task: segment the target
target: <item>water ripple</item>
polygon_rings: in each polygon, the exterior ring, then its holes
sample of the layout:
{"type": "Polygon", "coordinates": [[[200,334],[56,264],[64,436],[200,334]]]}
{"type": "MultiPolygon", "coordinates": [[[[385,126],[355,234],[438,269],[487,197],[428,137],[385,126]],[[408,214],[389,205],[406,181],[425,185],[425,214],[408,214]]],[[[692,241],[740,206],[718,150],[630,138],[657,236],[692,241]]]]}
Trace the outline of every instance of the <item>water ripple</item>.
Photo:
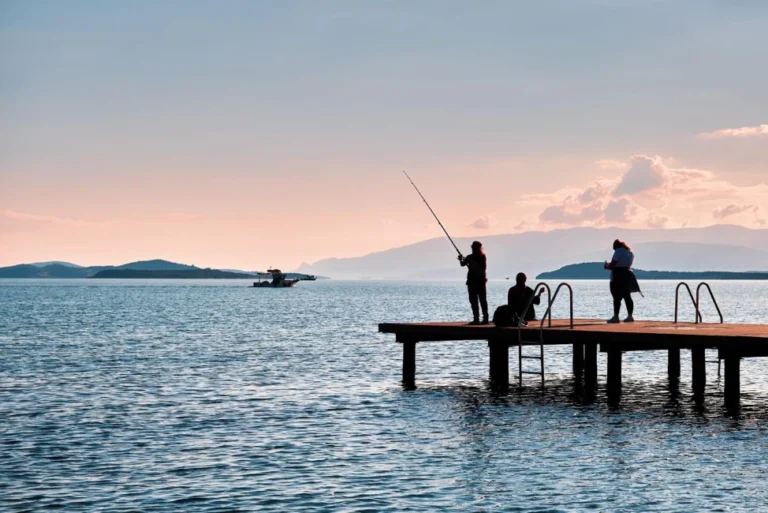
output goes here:
{"type": "MultiPolygon", "coordinates": [[[[619,409],[607,405],[603,388],[590,398],[570,379],[570,352],[565,348],[547,348],[547,385],[543,390],[533,381],[503,397],[492,393],[487,384],[487,348],[481,343],[421,344],[418,350],[418,389],[406,392],[398,385],[401,353],[391,338],[375,333],[378,321],[465,319],[467,308],[461,283],[303,283],[293,291],[249,290],[242,282],[62,281],[5,281],[0,286],[0,420],[0,510],[7,511],[296,511],[389,512],[412,511],[758,511],[768,502],[765,482],[768,466],[768,380],[757,359],[743,362],[744,409],[740,417],[727,417],[722,410],[722,383],[710,367],[705,404],[691,402],[687,375],[677,390],[668,388],[664,353],[628,353],[624,360],[624,397],[619,409]]],[[[766,284],[734,283],[715,285],[727,319],[742,322],[765,311],[743,311],[740,296],[768,297],[766,284]]],[[[647,299],[637,302],[642,318],[668,318],[674,284],[653,283],[645,286],[647,299]]],[[[603,283],[578,286],[578,315],[606,315],[610,305],[603,283]]],[[[490,302],[502,301],[507,283],[490,283],[490,302]]]]}

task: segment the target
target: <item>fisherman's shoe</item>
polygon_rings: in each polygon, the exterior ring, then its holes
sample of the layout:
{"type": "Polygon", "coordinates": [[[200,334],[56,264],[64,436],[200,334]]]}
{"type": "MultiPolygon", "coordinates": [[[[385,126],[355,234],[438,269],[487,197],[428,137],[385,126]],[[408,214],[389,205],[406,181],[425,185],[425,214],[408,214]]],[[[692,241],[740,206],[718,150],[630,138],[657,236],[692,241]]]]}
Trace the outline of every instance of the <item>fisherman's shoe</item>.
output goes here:
{"type": "Polygon", "coordinates": [[[631,323],[634,322],[634,318],[632,316],[628,316],[623,322],[627,323],[631,323]]]}
{"type": "Polygon", "coordinates": [[[615,316],[607,320],[607,323],[610,324],[616,324],[620,323],[620,321],[618,317],[615,316]]]}

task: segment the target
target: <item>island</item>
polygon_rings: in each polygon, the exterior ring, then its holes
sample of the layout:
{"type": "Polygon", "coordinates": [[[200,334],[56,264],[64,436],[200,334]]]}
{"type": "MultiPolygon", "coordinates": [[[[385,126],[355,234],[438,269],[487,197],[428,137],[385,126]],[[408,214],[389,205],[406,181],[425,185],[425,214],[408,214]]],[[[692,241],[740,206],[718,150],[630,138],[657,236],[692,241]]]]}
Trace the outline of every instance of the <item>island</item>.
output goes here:
{"type": "MultiPolygon", "coordinates": [[[[764,280],[768,280],[768,272],[744,272],[710,271],[693,272],[677,271],[663,271],[632,269],[639,280],[764,280]]],[[[608,279],[610,275],[610,271],[604,269],[604,262],[588,262],[568,265],[554,271],[546,272],[537,275],[536,279],[556,279],[585,280],[608,279]]]]}
{"type": "Polygon", "coordinates": [[[253,275],[249,274],[211,269],[175,270],[147,270],[125,269],[111,269],[97,272],[92,278],[127,279],[252,279],[253,275]]]}

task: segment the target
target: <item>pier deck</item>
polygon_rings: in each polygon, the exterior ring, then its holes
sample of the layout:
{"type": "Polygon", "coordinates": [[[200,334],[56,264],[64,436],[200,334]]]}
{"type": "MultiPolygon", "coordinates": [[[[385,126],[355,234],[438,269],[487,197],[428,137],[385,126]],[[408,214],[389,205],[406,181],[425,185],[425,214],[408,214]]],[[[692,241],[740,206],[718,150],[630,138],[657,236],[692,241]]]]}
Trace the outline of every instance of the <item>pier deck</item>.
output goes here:
{"type": "Polygon", "coordinates": [[[603,320],[579,319],[574,321],[572,329],[569,320],[558,319],[540,329],[540,321],[534,321],[524,328],[501,327],[448,322],[410,323],[384,323],[379,325],[379,332],[395,334],[397,341],[403,344],[403,383],[407,386],[415,385],[415,368],[416,344],[423,342],[470,340],[487,340],[490,352],[490,380],[504,390],[509,382],[509,347],[521,340],[523,345],[573,345],[573,373],[583,376],[587,386],[597,384],[597,351],[606,352],[608,357],[607,388],[609,398],[618,400],[621,390],[621,354],[628,351],[667,350],[668,354],[668,370],[670,379],[677,380],[680,375],[680,350],[691,350],[693,394],[698,398],[703,396],[706,379],[704,349],[717,349],[719,358],[725,363],[725,402],[728,407],[738,407],[740,392],[740,359],[746,357],[768,357],[768,325],[694,323],[651,321],[638,321],[634,323],[608,324],[603,320]]]}

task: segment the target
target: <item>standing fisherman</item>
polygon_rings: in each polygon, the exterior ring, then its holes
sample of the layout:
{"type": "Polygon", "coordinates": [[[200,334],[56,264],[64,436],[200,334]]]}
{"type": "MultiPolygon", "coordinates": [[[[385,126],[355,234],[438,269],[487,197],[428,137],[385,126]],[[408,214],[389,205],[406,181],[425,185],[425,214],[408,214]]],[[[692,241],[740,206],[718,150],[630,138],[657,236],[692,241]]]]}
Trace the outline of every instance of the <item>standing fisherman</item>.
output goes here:
{"type": "Polygon", "coordinates": [[[461,265],[468,268],[466,284],[468,288],[469,299],[473,313],[473,321],[469,324],[476,325],[489,323],[486,287],[487,278],[486,275],[487,261],[485,253],[482,248],[482,244],[478,241],[474,241],[471,246],[473,252],[466,257],[459,255],[458,259],[461,265]],[[483,317],[481,323],[479,319],[479,305],[482,309],[483,317]]]}

